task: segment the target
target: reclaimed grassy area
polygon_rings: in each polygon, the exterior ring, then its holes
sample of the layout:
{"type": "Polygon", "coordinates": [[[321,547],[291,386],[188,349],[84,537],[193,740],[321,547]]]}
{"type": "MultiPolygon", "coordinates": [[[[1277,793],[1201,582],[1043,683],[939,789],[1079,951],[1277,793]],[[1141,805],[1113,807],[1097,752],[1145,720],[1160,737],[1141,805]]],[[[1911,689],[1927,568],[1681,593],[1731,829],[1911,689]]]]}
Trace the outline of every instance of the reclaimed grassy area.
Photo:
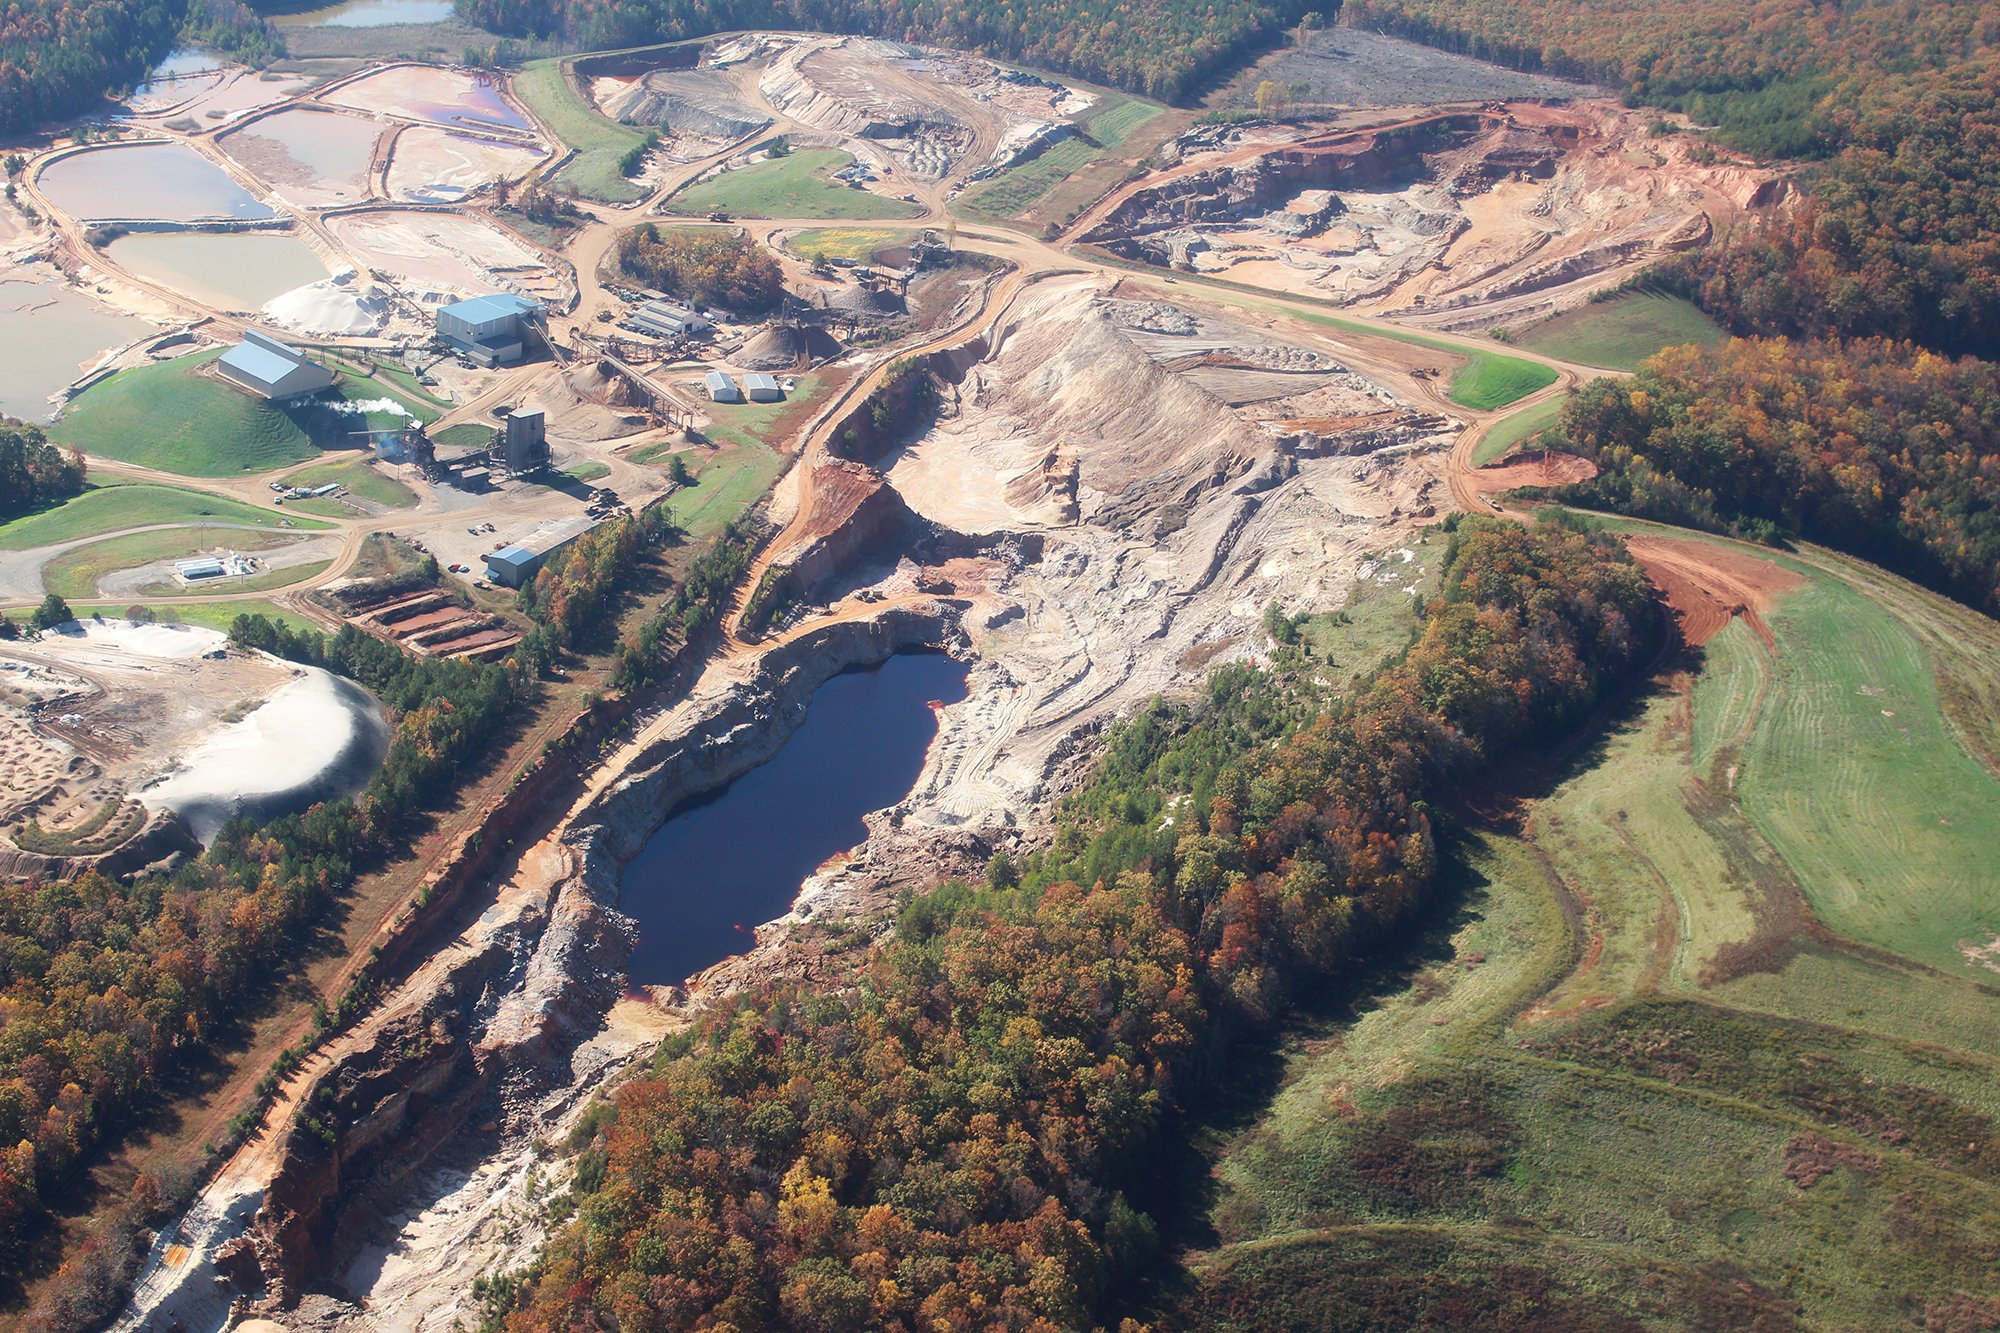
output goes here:
{"type": "Polygon", "coordinates": [[[1557,397],[1524,409],[1495,425],[1480,442],[1473,459],[1474,465],[1483,467],[1498,462],[1516,447],[1530,440],[1555,423],[1560,416],[1566,398],[1557,397]]]}
{"type": "Polygon", "coordinates": [[[830,179],[830,174],[851,164],[854,157],[837,149],[796,151],[707,178],[673,195],[664,207],[682,215],[703,215],[715,211],[747,217],[778,218],[891,219],[917,216],[921,210],[911,204],[867,191],[848,188],[830,179]]]}
{"type": "Polygon", "coordinates": [[[583,196],[609,203],[629,203],[644,197],[645,190],[620,174],[619,166],[626,153],[644,141],[643,132],[605,117],[586,101],[572,84],[559,58],[532,62],[517,75],[513,91],[566,145],[577,150],[578,156],[556,176],[557,185],[573,185],[583,196]]]}
{"type": "Polygon", "coordinates": [[[1112,95],[1083,122],[1081,135],[1059,142],[1026,163],[1012,167],[966,190],[953,205],[954,211],[971,220],[994,223],[1016,217],[1051,194],[1057,186],[1087,170],[1108,151],[1118,149],[1133,132],[1164,110],[1158,105],[1133,98],[1112,95]]]}
{"type": "Polygon", "coordinates": [[[148,484],[95,486],[55,508],[0,524],[0,549],[19,550],[51,546],[111,532],[154,525],[217,523],[276,529],[285,528],[324,530],[331,525],[305,520],[287,521],[285,515],[220,497],[178,487],[148,484]]]}
{"type": "MultiPolygon", "coordinates": [[[[100,581],[108,575],[162,562],[189,558],[219,550],[255,552],[289,544],[294,538],[277,533],[218,528],[192,527],[125,534],[80,546],[60,554],[42,567],[43,590],[74,600],[98,597],[100,581]]],[[[168,577],[161,585],[168,590],[184,591],[168,577]]],[[[234,589],[239,581],[229,580],[229,586],[234,589]]]]}
{"type": "Polygon", "coordinates": [[[403,483],[379,470],[364,458],[351,458],[346,460],[324,462],[307,467],[284,478],[290,485],[313,488],[328,484],[338,484],[359,498],[393,509],[407,508],[416,505],[418,496],[403,483]]]}
{"type": "Polygon", "coordinates": [[[1727,336],[1718,325],[1686,299],[1659,293],[1635,291],[1583,306],[1513,334],[1513,343],[1548,356],[1602,368],[1631,371],[1663,348],[1685,344],[1712,346],[1727,336]]]}
{"type": "Polygon", "coordinates": [[[107,602],[71,603],[79,615],[99,614],[108,617],[123,617],[134,605],[143,606],[163,622],[192,624],[226,633],[238,615],[261,615],[296,628],[315,627],[314,622],[295,611],[268,600],[248,598],[242,600],[214,601],[149,600],[107,602]]]}
{"type": "Polygon", "coordinates": [[[1161,1322],[1182,1328],[1437,1327],[1529,1310],[1548,1327],[1948,1327],[1960,1293],[1987,1290],[1987,1259],[2000,1235],[2000,998],[1953,949],[1961,932],[1989,929],[1973,905],[2000,901],[2000,884],[1965,848],[1994,845],[1989,819],[2000,781],[1965,750],[1992,753],[2000,726],[1978,703],[2000,687],[2000,627],[1867,566],[1811,548],[1786,557],[1739,545],[1733,552],[1781,560],[1805,581],[1777,596],[1769,645],[1740,621],[1676,664],[1556,772],[1522,778],[1531,801],[1507,829],[1454,833],[1444,858],[1455,889],[1405,968],[1368,986],[1351,1011],[1310,1021],[1286,1043],[1279,1080],[1252,1120],[1217,1145],[1211,1222],[1220,1242],[1196,1261],[1194,1290],[1161,1322]],[[1800,818],[1789,794],[1809,781],[1828,803],[1824,820],[1800,818]],[[1921,774],[1933,767],[1951,777],[1950,809],[1940,818],[1921,774]],[[1812,914],[1864,944],[1807,929],[1812,914]]]}
{"type": "MultiPolygon", "coordinates": [[[[81,394],[48,433],[53,441],[83,449],[86,453],[190,477],[218,477],[260,472],[310,460],[319,454],[307,425],[323,409],[312,404],[272,405],[255,398],[203,370],[222,353],[218,350],[122,371],[81,394]]],[[[386,398],[400,401],[408,413],[430,420],[436,412],[380,380],[342,378],[333,391],[355,403],[386,398]]],[[[403,416],[393,412],[370,412],[364,415],[370,429],[399,425],[403,416]]]]}

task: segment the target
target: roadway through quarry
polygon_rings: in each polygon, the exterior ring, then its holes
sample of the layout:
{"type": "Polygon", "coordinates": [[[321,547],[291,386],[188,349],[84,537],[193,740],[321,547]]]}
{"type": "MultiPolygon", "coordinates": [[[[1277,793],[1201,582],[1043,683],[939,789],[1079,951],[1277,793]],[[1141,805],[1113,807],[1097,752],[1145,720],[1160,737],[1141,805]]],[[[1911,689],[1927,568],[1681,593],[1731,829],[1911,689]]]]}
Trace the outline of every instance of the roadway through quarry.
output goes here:
{"type": "MultiPolygon", "coordinates": [[[[590,87],[602,106],[701,108],[630,206],[578,201],[579,225],[556,251],[528,239],[478,199],[453,208],[527,246],[561,282],[550,320],[555,359],[465,382],[437,427],[486,421],[489,407],[542,394],[620,301],[602,267],[619,230],[652,216],[688,184],[744,164],[771,133],[842,146],[892,172],[913,213],[892,225],[953,231],[956,250],[977,258],[935,320],[829,363],[826,391],[783,441],[784,472],[762,507],[771,528],[705,665],[671,693],[630,701],[629,722],[573,772],[540,771],[482,852],[462,838],[432,875],[456,906],[431,918],[380,1003],[286,1079],[260,1127],[157,1242],[120,1328],[214,1330],[249,1312],[288,1328],[440,1329],[476,1321],[473,1280],[523,1264],[539,1239],[551,1168],[539,1152],[624,1070],[713,997],[781,975],[840,984],[848,968],[809,927],[827,921],[877,922],[899,892],[1033,846],[1049,807],[1092,759],[1094,736],[1156,695],[1192,692],[1216,663],[1261,658],[1265,608],[1331,612],[1348,603],[1360,578],[1414,593],[1428,569],[1423,532],[1449,511],[1493,509],[1471,462],[1486,432],[1602,371],[1508,349],[1554,375],[1547,386],[1491,412],[1452,402],[1452,372],[1496,345],[1457,331],[1472,308],[1575,301],[1756,201],[1766,183],[1665,162],[1643,168],[1616,107],[1494,106],[1346,118],[1342,126],[1183,134],[1173,164],[1119,187],[1054,231],[953,222],[947,199],[1083,96],[1052,80],[1009,86],[1020,105],[984,120],[963,97],[917,116],[923,78],[964,78],[975,61],[886,44],[786,37],[753,40],[703,69],[606,65],[590,87]],[[869,818],[867,840],[807,879],[792,914],[758,927],[753,948],[679,984],[627,991],[631,925],[617,912],[619,871],[674,808],[776,754],[827,677],[911,649],[943,649],[971,664],[969,697],[941,710],[939,735],[909,796],[869,818]],[[1368,282],[1331,322],[1325,284],[1292,282],[1286,237],[1322,238],[1345,217],[1368,282]],[[1501,236],[1508,200],[1551,222],[1527,238],[1501,236]],[[309,1104],[342,1125],[332,1148],[297,1124],[309,1104]],[[1596,250],[1561,238],[1586,215],[1609,230],[1596,250]],[[1529,270],[1561,258],[1539,288],[1529,270]]],[[[421,485],[410,513],[334,519],[334,558],[281,599],[348,578],[369,531],[429,540],[525,512],[514,494],[449,498],[421,485]]],[[[225,332],[257,323],[120,270],[36,185],[26,191],[57,223],[52,244],[95,276],[225,332]]],[[[568,441],[640,502],[665,489],[632,446],[677,438],[673,427],[644,422],[623,437],[568,441]]],[[[731,221],[781,257],[795,291],[830,286],[786,248],[799,231],[853,225],[841,216],[731,221]]],[[[106,463],[100,472],[257,502],[264,476],[202,482],[106,463]]],[[[334,249],[353,242],[340,211],[290,206],[298,227],[334,249]]],[[[336,87],[288,92],[258,114],[313,101],[323,116],[352,112],[336,87]]],[[[242,173],[214,137],[151,127],[242,173]]],[[[514,140],[558,145],[554,130],[523,111],[514,140]]],[[[678,393],[684,366],[643,371],[660,393],[678,393]]]]}

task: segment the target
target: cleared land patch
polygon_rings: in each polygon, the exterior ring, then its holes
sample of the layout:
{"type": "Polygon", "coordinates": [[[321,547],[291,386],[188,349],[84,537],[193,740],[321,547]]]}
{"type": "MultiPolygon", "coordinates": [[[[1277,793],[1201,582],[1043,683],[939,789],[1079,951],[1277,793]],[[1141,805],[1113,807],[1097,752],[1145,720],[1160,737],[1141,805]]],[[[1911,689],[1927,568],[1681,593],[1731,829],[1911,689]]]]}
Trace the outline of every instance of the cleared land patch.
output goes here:
{"type": "MultiPolygon", "coordinates": [[[[56,557],[43,567],[44,589],[72,600],[98,597],[100,580],[113,573],[162,562],[193,557],[220,548],[245,552],[261,551],[288,544],[291,538],[271,533],[197,527],[130,533],[77,547],[56,557]]],[[[281,584],[259,583],[266,575],[255,575],[250,578],[218,580],[232,591],[297,582],[302,566],[269,572],[285,574],[281,584]]]]}
{"type": "Polygon", "coordinates": [[[853,163],[852,155],[836,149],[801,150],[728,171],[693,184],[666,201],[670,211],[695,215],[717,211],[748,217],[782,218],[889,219],[915,217],[922,211],[909,203],[841,185],[830,179],[830,173],[853,163]]]}
{"type": "MultiPolygon", "coordinates": [[[[997,222],[1017,216],[1048,197],[1058,187],[1097,163],[1107,151],[1118,149],[1136,131],[1165,109],[1153,103],[1113,95],[1083,121],[1081,135],[1056,143],[1031,160],[1008,169],[967,189],[954,204],[954,210],[975,221],[997,222]]],[[[1102,181],[1105,190],[1115,183],[1115,176],[1102,181]]]]}
{"type": "Polygon", "coordinates": [[[1616,370],[1636,370],[1646,360],[1666,347],[1688,344],[1711,346],[1725,339],[1724,330],[1691,303],[1681,298],[1657,293],[1631,292],[1586,305],[1514,333],[1512,341],[1525,348],[1564,360],[1616,370]]]}

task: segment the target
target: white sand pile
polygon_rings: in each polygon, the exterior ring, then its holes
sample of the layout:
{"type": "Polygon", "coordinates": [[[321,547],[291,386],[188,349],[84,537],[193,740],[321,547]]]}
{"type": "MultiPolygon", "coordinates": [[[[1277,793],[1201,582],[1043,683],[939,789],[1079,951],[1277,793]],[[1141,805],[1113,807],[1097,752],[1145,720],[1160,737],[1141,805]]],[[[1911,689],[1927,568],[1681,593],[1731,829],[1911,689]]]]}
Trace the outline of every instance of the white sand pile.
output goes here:
{"type": "Polygon", "coordinates": [[[379,289],[362,283],[351,269],[326,279],[300,287],[274,298],[263,307],[264,314],[281,326],[307,333],[337,336],[364,336],[381,330],[391,312],[388,296],[379,289]]]}
{"type": "Polygon", "coordinates": [[[314,802],[356,792],[368,781],[387,750],[388,728],[378,703],[357,685],[315,668],[306,668],[248,716],[225,727],[181,757],[174,770],[136,794],[149,809],[175,809],[204,843],[210,842],[225,822],[241,814],[264,819],[303,809],[314,802]]]}
{"type": "Polygon", "coordinates": [[[92,645],[113,647],[140,656],[168,659],[185,659],[226,647],[226,636],[214,630],[188,625],[142,624],[123,620],[108,619],[101,622],[94,620],[76,621],[58,631],[65,638],[83,641],[92,645]]]}

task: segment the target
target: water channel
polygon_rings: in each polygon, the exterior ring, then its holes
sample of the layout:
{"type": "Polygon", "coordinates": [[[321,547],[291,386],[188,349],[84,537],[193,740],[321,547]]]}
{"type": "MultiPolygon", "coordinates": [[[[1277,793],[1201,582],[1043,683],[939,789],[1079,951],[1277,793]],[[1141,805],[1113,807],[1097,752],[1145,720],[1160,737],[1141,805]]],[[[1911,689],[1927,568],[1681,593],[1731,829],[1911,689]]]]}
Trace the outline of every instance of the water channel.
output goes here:
{"type": "Polygon", "coordinates": [[[753,927],[788,912],[802,881],[828,858],[861,842],[867,834],[862,816],[905,798],[919,775],[939,727],[933,705],[957,702],[967,695],[967,667],[941,653],[895,655],[880,667],[837,675],[820,687],[799,730],[773,759],[672,815],[623,873],[620,908],[640,927],[629,975],[638,984],[673,984],[753,945],[753,927]]]}

